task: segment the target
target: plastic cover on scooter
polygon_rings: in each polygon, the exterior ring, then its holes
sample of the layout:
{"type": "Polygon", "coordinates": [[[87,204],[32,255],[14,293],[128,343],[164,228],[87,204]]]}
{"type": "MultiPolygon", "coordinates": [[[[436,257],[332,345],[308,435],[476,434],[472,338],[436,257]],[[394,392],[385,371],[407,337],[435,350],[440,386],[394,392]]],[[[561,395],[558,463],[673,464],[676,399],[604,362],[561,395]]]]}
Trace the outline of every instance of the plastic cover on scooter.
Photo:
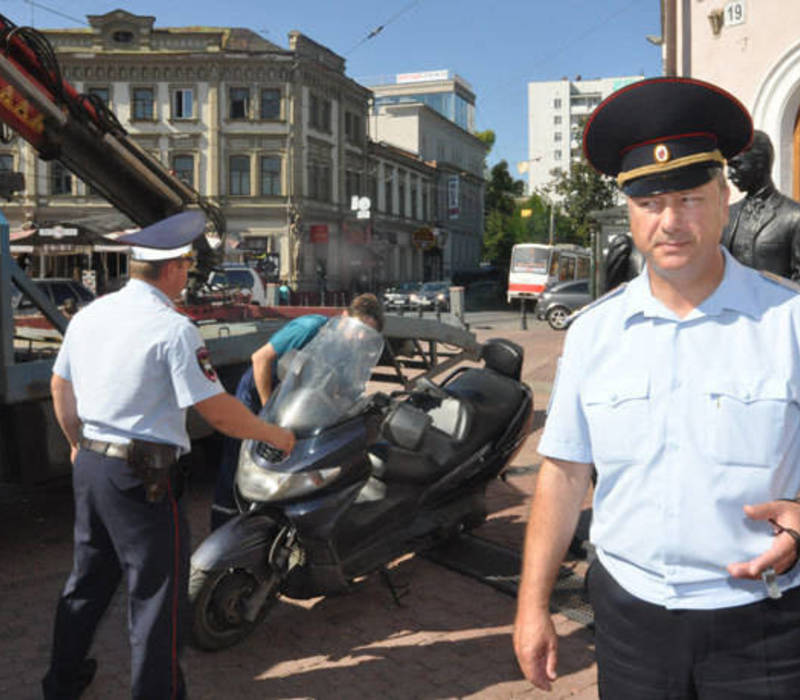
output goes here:
{"type": "Polygon", "coordinates": [[[382,334],[355,318],[344,316],[336,316],[328,321],[309,344],[295,354],[289,366],[285,377],[260,414],[263,419],[292,430],[299,437],[304,437],[332,425],[346,416],[363,393],[372,371],[380,358],[384,342],[382,334]]]}

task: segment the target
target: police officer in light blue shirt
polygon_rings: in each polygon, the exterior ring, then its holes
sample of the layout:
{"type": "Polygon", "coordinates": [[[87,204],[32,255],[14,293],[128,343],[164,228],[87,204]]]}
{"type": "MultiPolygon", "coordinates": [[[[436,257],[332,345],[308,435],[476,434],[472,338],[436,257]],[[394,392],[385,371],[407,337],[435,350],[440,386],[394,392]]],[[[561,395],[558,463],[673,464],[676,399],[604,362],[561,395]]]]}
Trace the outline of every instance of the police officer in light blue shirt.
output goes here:
{"type": "Polygon", "coordinates": [[[735,98],[714,86],[690,79],[663,78],[639,82],[610,96],[592,115],[583,136],[587,159],[600,171],[614,176],[627,196],[633,241],[647,262],[641,275],[598,301],[577,318],[568,333],[539,450],[544,456],[528,527],[514,641],[522,672],[536,685],[547,689],[556,676],[556,638],[547,606],[550,590],[573,531],[594,464],[597,472],[591,537],[598,555],[587,576],[595,617],[600,696],[616,700],[662,698],[797,698],[800,684],[800,567],[796,567],[800,537],[800,506],[794,500],[800,492],[800,294],[793,284],[742,266],[718,245],[728,214],[728,189],[720,166],[748,144],[753,131],[748,113],[735,98]]]}
{"type": "Polygon", "coordinates": [[[96,628],[124,574],[128,588],[132,697],[140,699],[181,698],[187,694],[179,662],[189,563],[188,529],[180,498],[180,477],[175,466],[179,455],[191,449],[185,423],[187,407],[194,406],[207,422],[225,434],[269,442],[289,452],[295,441],[291,432],[261,421],[221,387],[199,332],[187,317],[177,312],[172,301],[184,287],[193,257],[191,241],[203,233],[206,218],[199,212],[183,212],[124,238],[132,245],[131,280],[121,291],[102,297],[79,312],[70,322],[53,369],[51,385],[55,415],[72,451],[75,518],[74,566],[57,607],[50,667],[42,683],[45,698],[77,698],[92,680],[98,663],[87,656],[96,628]]]}

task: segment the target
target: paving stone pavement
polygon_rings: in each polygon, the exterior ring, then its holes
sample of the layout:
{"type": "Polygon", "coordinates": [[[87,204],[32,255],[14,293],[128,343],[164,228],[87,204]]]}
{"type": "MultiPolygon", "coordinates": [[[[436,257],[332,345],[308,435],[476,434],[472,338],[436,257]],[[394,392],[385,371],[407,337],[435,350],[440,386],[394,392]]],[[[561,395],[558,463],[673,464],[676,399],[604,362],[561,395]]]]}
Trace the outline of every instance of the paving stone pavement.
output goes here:
{"type": "MultiPolygon", "coordinates": [[[[232,649],[210,654],[187,647],[182,659],[191,698],[305,698],[345,700],[349,698],[487,698],[570,698],[586,700],[597,698],[592,635],[589,629],[558,614],[554,619],[561,638],[559,676],[551,694],[536,690],[520,675],[510,642],[515,599],[482,583],[418,557],[407,556],[392,565],[395,579],[409,588],[399,607],[379,577],[368,577],[349,594],[303,601],[283,599],[247,640],[232,649]]],[[[46,668],[56,600],[71,566],[72,503],[69,484],[63,481],[33,488],[0,486],[0,698],[26,700],[39,697],[39,681],[46,668]]],[[[497,480],[489,487],[490,518],[475,534],[520,550],[538,457],[535,451],[549,388],[563,336],[538,323],[529,325],[530,330],[475,328],[478,339],[503,335],[526,347],[524,378],[534,389],[537,429],[513,462],[518,468],[505,482],[497,480]]],[[[129,698],[129,664],[124,590],[120,589],[98,632],[92,653],[99,661],[98,675],[83,697],[88,700],[129,698]]],[[[194,545],[206,534],[213,481],[209,448],[197,451],[195,470],[186,497],[194,545]]]]}

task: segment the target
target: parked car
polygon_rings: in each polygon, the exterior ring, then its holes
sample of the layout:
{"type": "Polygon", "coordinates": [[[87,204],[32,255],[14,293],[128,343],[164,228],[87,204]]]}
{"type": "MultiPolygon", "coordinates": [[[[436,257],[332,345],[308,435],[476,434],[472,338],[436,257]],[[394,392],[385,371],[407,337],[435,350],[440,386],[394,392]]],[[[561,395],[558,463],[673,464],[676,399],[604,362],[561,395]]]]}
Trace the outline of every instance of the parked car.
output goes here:
{"type": "MultiPolygon", "coordinates": [[[[31,280],[57,307],[62,307],[66,304],[73,307],[77,310],[92,301],[96,296],[86,287],[72,278],[37,278],[31,280]]],[[[28,316],[38,314],[39,310],[31,299],[15,288],[11,302],[14,316],[28,316]]]]}
{"type": "Polygon", "coordinates": [[[258,271],[247,265],[239,263],[224,263],[210,273],[207,283],[210,290],[221,290],[232,289],[241,291],[249,294],[250,302],[260,305],[266,305],[266,285],[258,271]]]}
{"type": "Polygon", "coordinates": [[[450,289],[451,283],[448,281],[431,281],[423,283],[418,291],[411,294],[409,298],[412,308],[422,308],[422,310],[433,310],[438,309],[442,311],[449,311],[450,307],[450,289]]]}
{"type": "Polygon", "coordinates": [[[398,309],[407,309],[411,308],[410,295],[418,291],[421,286],[421,282],[402,282],[386,290],[383,295],[383,305],[387,310],[398,309]]]}
{"type": "Polygon", "coordinates": [[[558,330],[564,330],[569,326],[569,315],[592,301],[588,279],[580,279],[561,282],[548,287],[541,293],[536,305],[536,318],[541,319],[546,319],[552,328],[558,330]]]}

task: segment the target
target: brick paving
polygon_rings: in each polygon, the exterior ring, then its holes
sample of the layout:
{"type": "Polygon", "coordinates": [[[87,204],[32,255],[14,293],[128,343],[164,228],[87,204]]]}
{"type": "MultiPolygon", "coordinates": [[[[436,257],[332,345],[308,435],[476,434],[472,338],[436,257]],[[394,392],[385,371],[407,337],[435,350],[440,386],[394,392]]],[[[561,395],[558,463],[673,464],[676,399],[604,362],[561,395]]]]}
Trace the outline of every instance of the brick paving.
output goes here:
{"type": "MultiPolygon", "coordinates": [[[[536,690],[522,678],[513,654],[511,634],[515,600],[482,583],[418,557],[407,556],[392,565],[394,578],[409,589],[398,607],[380,577],[369,577],[348,594],[305,601],[283,599],[249,638],[235,648],[210,654],[187,647],[183,660],[191,698],[305,698],[345,700],[349,698],[482,698],[569,698],[587,700],[598,698],[591,631],[559,614],[555,623],[561,636],[559,677],[551,694],[536,690]]],[[[39,697],[39,680],[47,664],[55,601],[71,566],[72,506],[68,483],[57,482],[34,489],[0,487],[0,698],[25,700],[39,697]]],[[[543,324],[529,321],[529,329],[474,327],[479,340],[502,335],[526,347],[524,378],[534,389],[537,429],[512,463],[519,468],[504,482],[496,480],[489,489],[490,518],[475,534],[519,551],[538,458],[535,452],[549,390],[563,337],[543,324]]],[[[84,696],[87,700],[126,698],[129,693],[129,667],[124,590],[119,591],[99,630],[92,653],[100,663],[97,677],[84,696]]],[[[197,450],[194,476],[186,497],[195,545],[207,532],[208,512],[213,484],[213,470],[203,459],[203,450],[197,450]]]]}

